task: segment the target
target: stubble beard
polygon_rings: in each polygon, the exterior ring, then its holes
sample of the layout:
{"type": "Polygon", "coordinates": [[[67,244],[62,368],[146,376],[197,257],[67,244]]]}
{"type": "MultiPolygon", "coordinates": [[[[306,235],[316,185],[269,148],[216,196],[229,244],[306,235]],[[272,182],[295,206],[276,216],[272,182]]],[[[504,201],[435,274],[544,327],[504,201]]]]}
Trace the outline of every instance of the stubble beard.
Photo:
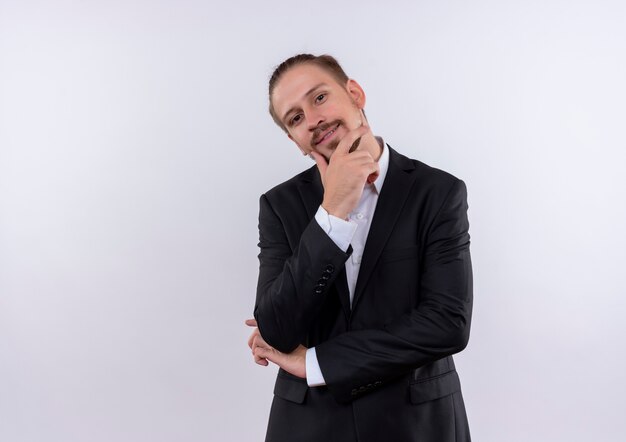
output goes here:
{"type": "MultiPolygon", "coordinates": [[[[326,145],[324,149],[328,149],[329,153],[328,154],[324,154],[319,151],[315,145],[312,145],[312,150],[319,153],[326,158],[327,161],[330,161],[330,158],[338,146],[342,139],[335,138],[326,145]]],[[[338,119],[330,123],[322,126],[316,134],[316,137],[319,133],[323,132],[329,128],[337,126],[337,130],[342,125],[346,130],[350,130],[343,119],[338,119]]],[[[358,113],[359,109],[353,99],[353,106],[354,108],[358,113]]]]}
{"type": "MultiPolygon", "coordinates": [[[[319,153],[325,157],[328,162],[331,156],[334,152],[338,146],[341,140],[336,138],[328,142],[328,144],[324,146],[324,150],[328,150],[328,153],[323,153],[318,150],[316,145],[312,145],[312,150],[319,153]]],[[[320,133],[325,131],[329,128],[334,127],[338,130],[340,126],[346,127],[344,120],[336,120],[331,123],[323,126],[319,131],[320,133]]]]}
{"type": "Polygon", "coordinates": [[[334,139],[328,144],[327,148],[334,152],[341,140],[334,139]]]}
{"type": "Polygon", "coordinates": [[[326,160],[328,162],[338,146],[341,141],[342,140],[333,139],[335,140],[330,141],[328,145],[325,146],[325,151],[326,149],[330,152],[326,153],[323,153],[316,149],[315,151],[321,154],[326,160]]]}

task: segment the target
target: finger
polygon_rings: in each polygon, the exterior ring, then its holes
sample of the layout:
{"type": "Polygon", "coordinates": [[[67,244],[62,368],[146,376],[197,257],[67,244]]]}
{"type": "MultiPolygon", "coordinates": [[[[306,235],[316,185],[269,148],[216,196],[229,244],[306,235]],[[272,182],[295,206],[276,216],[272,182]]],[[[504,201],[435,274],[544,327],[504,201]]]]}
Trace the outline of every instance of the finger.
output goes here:
{"type": "Polygon", "coordinates": [[[256,327],[258,327],[257,322],[255,319],[252,318],[250,319],[245,320],[245,324],[249,326],[256,327]]]}
{"type": "Polygon", "coordinates": [[[252,349],[253,342],[254,338],[258,335],[260,335],[260,333],[257,328],[256,328],[250,336],[248,340],[248,346],[252,349]]]}
{"type": "Polygon", "coordinates": [[[380,171],[378,163],[375,163],[375,170],[368,176],[367,180],[366,180],[368,184],[372,184],[378,177],[380,173],[380,171]]]}
{"type": "Polygon", "coordinates": [[[357,139],[368,133],[369,127],[361,126],[351,131],[346,134],[337,147],[334,155],[338,154],[345,155],[349,153],[350,149],[357,139]]]}
{"type": "Polygon", "coordinates": [[[259,334],[253,341],[252,352],[256,364],[267,366],[268,362],[266,355],[275,352],[275,350],[267,344],[259,334]]]}
{"type": "Polygon", "coordinates": [[[374,163],[376,162],[369,151],[363,150],[357,150],[355,151],[349,155],[349,160],[357,160],[357,159],[374,163]]]}
{"type": "Polygon", "coordinates": [[[268,364],[267,358],[266,360],[265,358],[255,355],[253,352],[254,362],[257,363],[259,365],[267,366],[268,364]]]}
{"type": "MultiPolygon", "coordinates": [[[[373,183],[380,173],[380,168],[378,163],[371,159],[370,155],[357,158],[350,162],[357,168],[359,174],[363,174],[363,177],[367,182],[369,184],[373,183]]],[[[356,153],[351,155],[356,155],[356,153]]]]}
{"type": "Polygon", "coordinates": [[[255,344],[258,346],[270,347],[263,338],[260,333],[257,333],[255,337],[255,344]]]}
{"type": "Polygon", "coordinates": [[[374,163],[375,161],[371,155],[370,152],[363,150],[358,150],[354,152],[349,156],[349,161],[369,162],[374,163]]]}
{"type": "Polygon", "coordinates": [[[349,153],[351,153],[355,151],[358,147],[360,143],[361,139],[361,137],[360,137],[355,140],[355,141],[351,146],[349,150],[349,153]]]}
{"type": "Polygon", "coordinates": [[[253,355],[255,350],[259,345],[258,342],[259,335],[253,335],[255,336],[251,336],[251,343],[250,347],[252,351],[253,355]]]}
{"type": "Polygon", "coordinates": [[[255,352],[257,348],[273,348],[267,344],[264,340],[260,334],[259,334],[254,337],[251,348],[252,348],[253,353],[255,352]]]}
{"type": "Polygon", "coordinates": [[[323,180],[325,176],[327,167],[328,167],[328,162],[327,162],[325,157],[320,154],[316,152],[311,152],[310,154],[313,159],[314,159],[316,163],[322,179],[323,180]]]}
{"type": "Polygon", "coordinates": [[[369,184],[371,184],[375,182],[379,175],[379,173],[373,173],[369,175],[366,181],[369,184]]]}
{"type": "Polygon", "coordinates": [[[269,348],[259,347],[255,349],[254,356],[260,360],[263,359],[274,363],[277,364],[277,360],[279,359],[278,354],[273,348],[269,348]]]}
{"type": "Polygon", "coordinates": [[[257,362],[263,360],[268,360],[267,355],[269,351],[270,350],[260,347],[254,349],[253,355],[256,363],[257,362]]]}

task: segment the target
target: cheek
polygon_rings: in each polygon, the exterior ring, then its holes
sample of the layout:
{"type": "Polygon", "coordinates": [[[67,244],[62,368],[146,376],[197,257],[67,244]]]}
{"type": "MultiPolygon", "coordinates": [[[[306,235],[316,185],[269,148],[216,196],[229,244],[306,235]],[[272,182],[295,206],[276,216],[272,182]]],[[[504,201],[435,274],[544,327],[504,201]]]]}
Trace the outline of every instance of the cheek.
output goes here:
{"type": "Polygon", "coordinates": [[[339,117],[341,113],[340,108],[337,104],[331,103],[332,104],[328,104],[324,110],[324,112],[329,119],[335,119],[339,117]]]}
{"type": "Polygon", "coordinates": [[[353,129],[359,126],[358,121],[360,117],[358,109],[346,103],[342,105],[336,104],[330,105],[327,109],[327,121],[341,120],[345,123],[348,129],[353,129]]]}
{"type": "Polygon", "coordinates": [[[296,143],[301,150],[305,150],[310,151],[310,135],[306,131],[299,130],[299,129],[291,133],[292,140],[296,143]]]}

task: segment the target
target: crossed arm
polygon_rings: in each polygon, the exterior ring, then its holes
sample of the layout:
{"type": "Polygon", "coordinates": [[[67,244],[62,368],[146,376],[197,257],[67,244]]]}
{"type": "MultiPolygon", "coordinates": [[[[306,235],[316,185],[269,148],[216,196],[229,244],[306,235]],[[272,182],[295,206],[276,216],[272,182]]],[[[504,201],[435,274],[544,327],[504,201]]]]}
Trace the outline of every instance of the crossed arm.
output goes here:
{"type": "Polygon", "coordinates": [[[255,319],[248,319],[245,324],[255,328],[248,341],[256,362],[261,365],[267,365],[269,360],[294,375],[302,378],[306,378],[306,348],[299,343],[304,341],[311,323],[316,319],[328,290],[335,281],[337,270],[343,267],[351,252],[350,247],[346,253],[338,248],[313,218],[305,230],[296,249],[292,252],[287,240],[283,227],[266,197],[261,196],[259,222],[260,230],[260,268],[255,311],[255,319]],[[319,284],[323,277],[323,285],[319,284]]]}
{"type": "MultiPolygon", "coordinates": [[[[351,331],[332,338],[316,347],[318,359],[328,386],[343,396],[356,378],[376,380],[389,378],[459,351],[466,346],[469,336],[472,301],[472,277],[467,216],[466,191],[463,182],[457,180],[452,186],[428,232],[422,273],[420,277],[420,303],[408,314],[400,317],[382,329],[351,331]]],[[[302,251],[310,247],[320,248],[320,237],[313,226],[307,227],[296,252],[292,256],[281,238],[277,220],[268,202],[261,201],[261,275],[255,315],[259,321],[265,341],[256,329],[249,342],[258,363],[266,365],[268,360],[275,363],[296,376],[305,377],[304,347],[300,346],[310,322],[315,320],[318,305],[310,301],[321,299],[313,296],[311,288],[314,284],[310,269],[320,268],[329,259],[345,260],[337,250],[322,244],[323,253],[317,255],[302,251]],[[298,302],[300,294],[309,302],[298,302]],[[298,271],[301,259],[305,265],[298,271]]]]}
{"type": "Polygon", "coordinates": [[[247,319],[244,324],[255,328],[248,341],[248,346],[251,348],[255,363],[260,365],[267,366],[269,360],[290,373],[301,378],[306,378],[306,348],[300,344],[297,348],[290,353],[284,353],[277,350],[267,344],[263,339],[258,329],[256,319],[247,319]]]}

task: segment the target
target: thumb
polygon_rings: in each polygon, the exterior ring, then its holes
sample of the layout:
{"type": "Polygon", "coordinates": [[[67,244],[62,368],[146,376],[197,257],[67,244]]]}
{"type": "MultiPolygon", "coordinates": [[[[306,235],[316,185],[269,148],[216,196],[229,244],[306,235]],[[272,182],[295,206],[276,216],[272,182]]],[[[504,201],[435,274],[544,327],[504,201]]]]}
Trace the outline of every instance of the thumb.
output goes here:
{"type": "Polygon", "coordinates": [[[254,319],[247,319],[245,322],[245,324],[249,326],[256,327],[258,326],[256,320],[254,319]]]}
{"type": "Polygon", "coordinates": [[[328,166],[328,162],[326,161],[325,157],[320,154],[316,152],[311,152],[310,155],[315,161],[319,170],[323,183],[326,172],[328,166]]]}

